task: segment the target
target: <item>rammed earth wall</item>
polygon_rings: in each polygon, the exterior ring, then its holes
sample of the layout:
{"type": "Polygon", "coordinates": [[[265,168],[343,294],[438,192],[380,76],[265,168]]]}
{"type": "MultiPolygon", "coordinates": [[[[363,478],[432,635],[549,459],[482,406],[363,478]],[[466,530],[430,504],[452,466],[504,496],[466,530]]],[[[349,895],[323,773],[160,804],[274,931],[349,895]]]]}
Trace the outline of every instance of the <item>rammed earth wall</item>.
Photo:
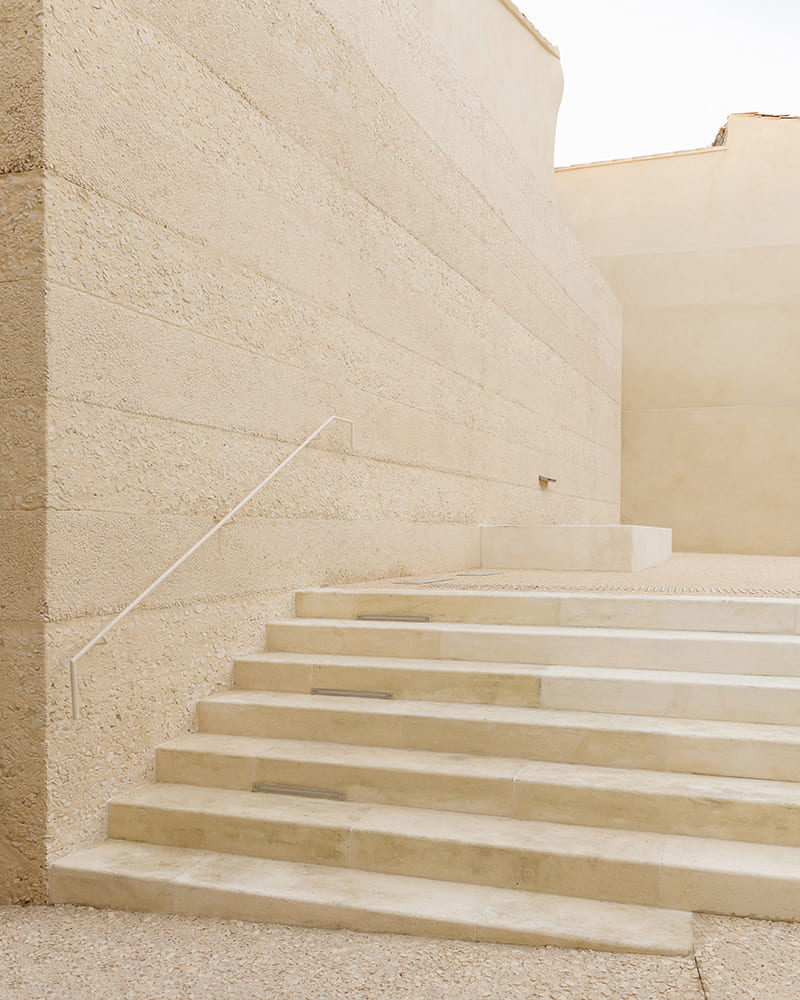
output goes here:
{"type": "Polygon", "coordinates": [[[196,698],[229,682],[232,654],[261,647],[266,620],[289,612],[296,587],[476,565],[479,522],[615,522],[619,507],[620,318],[617,303],[549,198],[547,170],[560,91],[558,57],[498,0],[481,0],[530,53],[525,80],[506,79],[508,101],[527,102],[533,66],[541,71],[542,150],[490,114],[491,101],[461,72],[466,56],[406,0],[194,0],[190,5],[151,0],[57,0],[38,13],[12,1],[0,29],[14,40],[4,82],[4,165],[3,220],[3,339],[13,363],[4,373],[2,473],[10,476],[3,516],[11,553],[2,566],[4,762],[1,849],[10,866],[4,898],[42,898],[46,862],[103,834],[103,805],[113,792],[150,777],[154,744],[192,728],[196,698]],[[81,663],[82,721],[70,719],[68,658],[313,429],[333,412],[356,420],[354,450],[333,430],[81,663]],[[556,489],[540,490],[539,473],[557,477],[556,489]]]}

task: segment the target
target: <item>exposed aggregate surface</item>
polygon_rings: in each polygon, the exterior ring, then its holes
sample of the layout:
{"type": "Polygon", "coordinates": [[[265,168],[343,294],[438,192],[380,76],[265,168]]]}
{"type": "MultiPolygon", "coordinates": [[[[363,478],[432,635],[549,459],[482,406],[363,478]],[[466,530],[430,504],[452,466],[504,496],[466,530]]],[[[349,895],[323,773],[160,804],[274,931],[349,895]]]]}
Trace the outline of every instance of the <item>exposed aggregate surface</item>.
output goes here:
{"type": "Polygon", "coordinates": [[[800,987],[800,925],[702,915],[695,916],[696,959],[624,955],[562,949],[477,944],[400,936],[310,929],[181,916],[69,907],[0,907],[0,996],[5,1000],[245,1000],[373,1000],[659,1000],[798,1000],[800,987]]]}
{"type": "Polygon", "coordinates": [[[487,570],[447,570],[424,577],[370,581],[351,586],[377,588],[407,586],[431,589],[538,591],[563,591],[723,596],[768,598],[800,598],[800,557],[686,553],[675,552],[667,561],[639,571],[487,570]]]}
{"type": "MultiPolygon", "coordinates": [[[[300,928],[181,916],[69,907],[0,907],[0,1000],[260,1000],[524,1000],[800,1000],[800,924],[700,915],[694,917],[695,955],[685,958],[610,954],[587,951],[478,944],[422,938],[300,928]]],[[[664,564],[635,574],[519,571],[470,576],[449,572],[424,578],[443,582],[412,585],[466,589],[597,590],[800,597],[800,559],[677,554],[664,564]]],[[[389,580],[366,586],[398,585],[389,580]]]]}

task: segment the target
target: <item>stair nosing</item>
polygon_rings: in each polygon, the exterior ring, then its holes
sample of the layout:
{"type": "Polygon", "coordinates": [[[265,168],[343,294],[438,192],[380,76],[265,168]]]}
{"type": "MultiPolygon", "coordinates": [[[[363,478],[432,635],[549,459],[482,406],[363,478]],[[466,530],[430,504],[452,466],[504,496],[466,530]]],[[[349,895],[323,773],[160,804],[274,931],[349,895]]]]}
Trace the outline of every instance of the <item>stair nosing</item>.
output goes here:
{"type": "MultiPolygon", "coordinates": [[[[238,819],[347,830],[347,836],[379,833],[403,838],[441,840],[434,832],[444,828],[454,831],[448,842],[479,848],[488,846],[496,850],[529,850],[540,853],[621,861],[632,860],[632,851],[651,853],[653,859],[641,862],[664,868],[663,853],[670,848],[680,856],[681,862],[671,867],[687,867],[711,857],[721,870],[728,871],[730,856],[767,859],[767,872],[782,868],[788,862],[794,862],[794,876],[800,884],[800,849],[792,846],[665,833],[559,823],[473,813],[466,830],[463,813],[381,803],[346,803],[324,800],[298,800],[291,796],[273,795],[266,797],[254,792],[155,782],[110,799],[109,818],[112,810],[157,810],[171,814],[225,816],[229,823],[238,819]],[[403,819],[413,822],[413,833],[403,829],[403,819]],[[218,805],[207,805],[207,800],[221,800],[218,805]],[[520,843],[522,836],[534,838],[520,843]]],[[[110,839],[126,840],[118,836],[110,839]]]]}
{"type": "Polygon", "coordinates": [[[607,626],[543,625],[518,625],[512,624],[440,621],[424,622],[362,621],[355,619],[323,618],[294,618],[271,622],[267,627],[268,638],[270,628],[313,629],[325,627],[354,632],[372,629],[390,632],[417,631],[435,632],[474,631],[485,635],[495,632],[517,635],[529,633],[533,636],[598,638],[609,637],[627,640],[632,638],[672,640],[680,638],[688,643],[698,643],[712,640],[724,643],[740,645],[749,640],[760,645],[777,645],[781,643],[800,646],[800,635],[794,633],[709,631],[681,629],[624,628],[607,626]]]}
{"type": "MultiPolygon", "coordinates": [[[[690,913],[678,909],[627,903],[429,879],[416,876],[338,868],[316,864],[249,858],[245,863],[248,869],[247,887],[269,885],[271,890],[263,893],[253,890],[247,894],[288,901],[308,901],[309,891],[287,890],[285,875],[313,880],[314,896],[325,907],[343,906],[353,911],[353,902],[341,896],[352,895],[353,882],[371,901],[357,904],[360,910],[371,914],[388,913],[411,922],[397,933],[421,933],[417,928],[419,920],[456,925],[454,918],[439,906],[439,912],[423,911],[408,902],[408,889],[438,893],[434,898],[458,902],[458,914],[471,913],[476,917],[458,921],[471,932],[465,939],[505,942],[511,932],[519,942],[547,944],[564,947],[587,947],[609,951],[685,955],[691,951],[692,927],[690,913]],[[498,903],[502,913],[520,904],[538,914],[549,906],[556,909],[555,920],[548,912],[544,921],[553,921],[550,929],[539,928],[536,933],[497,916],[498,903]],[[373,901],[376,896],[396,905],[377,907],[373,901]],[[597,931],[598,914],[601,928],[614,928],[613,935],[597,931]],[[274,890],[275,876],[284,876],[283,885],[274,890]],[[632,925],[633,933],[618,930],[632,925]],[[664,937],[669,937],[669,948],[664,948],[664,937]],[[530,941],[537,934],[542,940],[530,941]]],[[[141,884],[152,876],[144,867],[168,855],[173,865],[185,854],[186,868],[160,878],[170,886],[168,912],[181,912],[179,890],[218,890],[224,893],[242,889],[230,877],[222,884],[218,874],[209,881],[203,869],[244,859],[212,851],[197,851],[110,839],[99,845],[54,863],[51,883],[91,873],[100,886],[106,878],[138,879],[141,884]],[[129,873],[114,856],[120,850],[135,857],[135,873],[129,873]]],[[[103,905],[105,900],[95,900],[89,905],[103,905]]],[[[357,927],[352,921],[336,925],[357,927]]]]}
{"type": "MultiPolygon", "coordinates": [[[[795,792],[800,809],[800,782],[777,779],[704,774],[591,764],[406,748],[401,748],[266,737],[237,736],[245,745],[241,750],[230,753],[213,747],[214,738],[227,742],[232,738],[229,734],[195,733],[158,745],[156,752],[203,754],[270,760],[276,751],[283,751],[279,761],[303,759],[303,763],[381,770],[393,769],[391,758],[398,758],[396,769],[411,775],[427,764],[426,772],[454,778],[469,777],[502,781],[521,781],[525,771],[541,770],[563,775],[565,785],[570,774],[580,776],[593,777],[592,788],[613,791],[620,790],[611,783],[604,785],[603,781],[615,775],[624,775],[631,784],[663,786],[677,779],[686,783],[688,796],[694,788],[697,794],[721,796],[713,790],[728,786],[739,786],[743,792],[772,791],[795,792]],[[364,764],[324,758],[325,748],[333,748],[335,753],[357,758],[360,753],[367,756],[364,764]],[[491,774],[491,769],[498,765],[511,776],[491,774]],[[465,773],[462,769],[465,764],[474,766],[474,771],[465,773]],[[291,748],[298,748],[295,756],[290,753],[291,748]],[[448,768],[448,764],[459,766],[448,768]]],[[[768,804],[773,801],[732,797],[731,801],[768,804]]],[[[776,804],[785,803],[788,799],[778,799],[776,804]]],[[[561,784],[560,780],[553,779],[551,784],[561,784]]]]}
{"type": "Polygon", "coordinates": [[[237,706],[291,707],[306,710],[351,713],[364,712],[392,717],[449,717],[455,720],[480,722],[501,721],[519,725],[543,725],[560,727],[596,728],[612,731],[618,730],[706,737],[711,736],[724,737],[727,729],[734,736],[785,738],[789,743],[800,742],[800,726],[767,723],[675,718],[670,717],[567,710],[490,704],[404,699],[376,700],[345,697],[334,698],[297,692],[281,692],[247,689],[236,689],[202,698],[198,704],[237,706]]]}

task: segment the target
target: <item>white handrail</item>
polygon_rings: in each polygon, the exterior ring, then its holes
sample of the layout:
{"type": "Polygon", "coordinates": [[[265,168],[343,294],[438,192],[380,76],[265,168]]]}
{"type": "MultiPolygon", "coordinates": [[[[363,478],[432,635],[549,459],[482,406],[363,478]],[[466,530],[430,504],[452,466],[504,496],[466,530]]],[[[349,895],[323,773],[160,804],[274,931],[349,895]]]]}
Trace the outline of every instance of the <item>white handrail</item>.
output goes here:
{"type": "Polygon", "coordinates": [[[310,435],[260,483],[210,530],[200,539],[122,611],[74,656],[70,660],[70,679],[73,720],[78,721],[80,717],[80,706],[77,667],[77,661],[106,636],[108,632],[166,579],[196,551],[221,528],[288,464],[315,438],[332,422],[337,421],[350,424],[350,445],[352,449],[354,421],[337,416],[331,416],[310,435]]]}

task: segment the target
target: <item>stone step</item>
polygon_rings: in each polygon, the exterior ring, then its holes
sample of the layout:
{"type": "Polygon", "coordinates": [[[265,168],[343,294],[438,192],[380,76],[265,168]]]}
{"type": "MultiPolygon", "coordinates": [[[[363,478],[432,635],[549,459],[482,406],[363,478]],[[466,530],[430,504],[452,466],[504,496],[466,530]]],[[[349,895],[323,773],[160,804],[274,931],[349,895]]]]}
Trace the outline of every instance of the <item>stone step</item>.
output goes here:
{"type": "Polygon", "coordinates": [[[550,666],[482,662],[275,652],[240,657],[235,664],[235,682],[240,689],[309,693],[315,689],[385,692],[399,699],[447,701],[565,710],[791,725],[800,721],[800,678],[592,667],[550,666]]]}
{"type": "Polygon", "coordinates": [[[444,881],[454,879],[469,884],[690,911],[700,911],[779,920],[800,919],[800,852],[798,848],[540,822],[474,814],[465,824],[463,814],[425,809],[317,800],[184,785],[158,784],[144,787],[109,803],[108,837],[169,846],[444,881]]]}
{"type": "Polygon", "coordinates": [[[576,627],[545,627],[448,623],[414,623],[303,619],[268,625],[267,632],[267,651],[516,663],[527,664],[678,670],[800,677],[800,636],[767,634],[576,627]]]}
{"type": "Polygon", "coordinates": [[[51,873],[53,902],[307,926],[422,935],[471,941],[584,948],[595,950],[679,955],[689,954],[692,946],[691,917],[688,913],[552,895],[538,894],[297,863],[292,863],[128,842],[112,841],[57,862],[51,873]]]}
{"type": "Polygon", "coordinates": [[[279,739],[305,739],[312,733],[316,741],[517,758],[639,769],[793,781],[800,772],[800,729],[796,727],[531,709],[502,706],[339,697],[240,690],[209,697],[197,704],[200,731],[279,739]]]}
{"type": "Polygon", "coordinates": [[[206,733],[181,737],[157,748],[157,780],[250,791],[255,784],[323,790],[339,794],[349,801],[377,803],[486,814],[561,823],[800,846],[800,787],[798,783],[609,768],[495,757],[487,757],[293,740],[266,740],[206,733]]]}
{"type": "Polygon", "coordinates": [[[296,615],[301,618],[355,619],[360,615],[396,615],[429,617],[431,621],[546,626],[582,626],[667,630],[717,631],[800,634],[800,601],[791,599],[730,597],[706,595],[615,594],[571,592],[526,592],[457,590],[383,589],[325,589],[298,591],[295,600],[296,615]]]}

